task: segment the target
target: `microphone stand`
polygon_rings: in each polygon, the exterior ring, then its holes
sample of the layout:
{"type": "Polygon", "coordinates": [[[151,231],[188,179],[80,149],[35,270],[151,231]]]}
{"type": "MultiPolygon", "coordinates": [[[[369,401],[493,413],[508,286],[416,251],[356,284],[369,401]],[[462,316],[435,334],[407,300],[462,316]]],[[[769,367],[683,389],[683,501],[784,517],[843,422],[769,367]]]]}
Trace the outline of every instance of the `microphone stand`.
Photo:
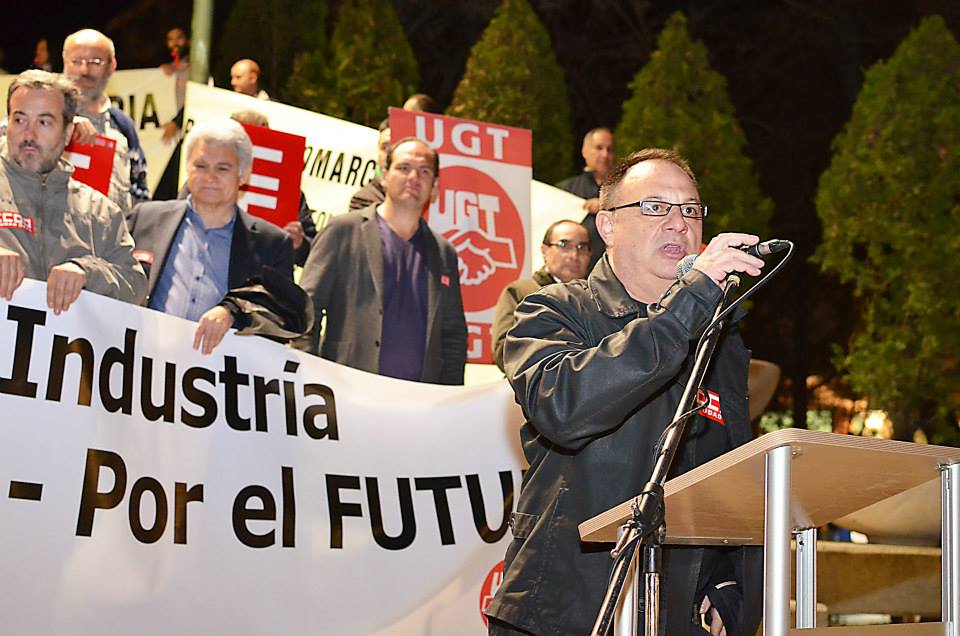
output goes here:
{"type": "MultiPolygon", "coordinates": [[[[694,364],[672,422],[666,429],[666,434],[658,452],[650,479],[632,503],[632,517],[622,526],[618,542],[610,554],[615,563],[591,636],[607,636],[630,565],[633,561],[638,544],[643,546],[644,604],[644,636],[657,636],[659,625],[659,603],[662,557],[662,544],[666,536],[664,495],[663,486],[674,458],[680,446],[687,422],[700,408],[692,408],[703,382],[725,322],[720,320],[702,340],[694,355],[694,364]]],[[[713,315],[711,325],[727,307],[740,282],[739,276],[729,275],[723,290],[723,296],[713,315]]],[[[637,634],[637,617],[634,617],[632,633],[637,634]]]]}

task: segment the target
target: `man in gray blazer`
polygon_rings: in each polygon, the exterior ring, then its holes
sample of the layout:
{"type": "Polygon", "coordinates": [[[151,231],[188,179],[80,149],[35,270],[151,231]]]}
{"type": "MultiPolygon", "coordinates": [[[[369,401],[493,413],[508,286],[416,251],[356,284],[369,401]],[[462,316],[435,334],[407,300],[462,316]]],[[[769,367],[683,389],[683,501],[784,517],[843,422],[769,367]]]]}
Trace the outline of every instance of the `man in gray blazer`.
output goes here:
{"type": "Polygon", "coordinates": [[[438,154],[421,139],[407,138],[396,142],[387,157],[383,179],[386,200],[353,213],[338,215],[317,235],[299,283],[312,298],[318,325],[322,314],[325,318],[322,339],[318,326],[309,341],[308,350],[332,361],[374,373],[416,381],[446,384],[463,384],[467,332],[459,284],[457,252],[448,241],[431,230],[420,216],[437,184],[438,154]]]}

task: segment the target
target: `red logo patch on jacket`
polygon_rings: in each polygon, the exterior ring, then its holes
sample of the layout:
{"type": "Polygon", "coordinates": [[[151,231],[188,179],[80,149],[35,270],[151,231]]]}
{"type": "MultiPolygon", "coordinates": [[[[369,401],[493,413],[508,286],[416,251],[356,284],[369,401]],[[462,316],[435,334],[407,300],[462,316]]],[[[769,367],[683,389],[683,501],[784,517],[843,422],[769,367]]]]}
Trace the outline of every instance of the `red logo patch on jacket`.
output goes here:
{"type": "Polygon", "coordinates": [[[154,260],[154,253],[149,251],[144,250],[140,250],[134,249],[132,254],[136,261],[147,264],[152,265],[154,260]]]}
{"type": "Polygon", "coordinates": [[[701,408],[700,414],[725,426],[725,423],[722,414],[720,402],[720,396],[716,393],[706,389],[707,403],[702,410],[701,408]]]}
{"type": "Polygon", "coordinates": [[[0,211],[0,228],[7,229],[20,229],[34,234],[34,223],[33,219],[29,217],[25,217],[16,211],[9,210],[7,211],[0,211]]]}
{"type": "Polygon", "coordinates": [[[450,287],[450,278],[447,274],[442,274],[440,277],[440,284],[446,287],[450,287]]]}

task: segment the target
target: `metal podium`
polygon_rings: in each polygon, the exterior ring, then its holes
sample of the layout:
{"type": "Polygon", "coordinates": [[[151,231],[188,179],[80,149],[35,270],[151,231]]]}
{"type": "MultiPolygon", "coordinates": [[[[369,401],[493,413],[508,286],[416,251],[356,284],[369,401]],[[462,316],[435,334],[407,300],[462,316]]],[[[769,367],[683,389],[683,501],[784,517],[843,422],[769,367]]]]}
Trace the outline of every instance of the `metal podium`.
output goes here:
{"type": "MultiPolygon", "coordinates": [[[[960,636],[960,449],[786,428],[762,436],[665,484],[667,545],[764,545],[763,636],[809,635],[866,636],[885,634],[892,636],[960,636]],[[934,480],[940,478],[942,599],[942,622],[861,627],[816,627],[816,528],[892,496],[934,480]],[[796,629],[790,629],[791,539],[796,537],[796,629]]],[[[580,537],[585,542],[615,542],[619,526],[631,516],[630,500],[580,524],[580,537]]],[[[619,622],[617,634],[634,634],[635,626],[619,622]]],[[[628,623],[635,622],[628,611],[623,612],[628,623]]]]}

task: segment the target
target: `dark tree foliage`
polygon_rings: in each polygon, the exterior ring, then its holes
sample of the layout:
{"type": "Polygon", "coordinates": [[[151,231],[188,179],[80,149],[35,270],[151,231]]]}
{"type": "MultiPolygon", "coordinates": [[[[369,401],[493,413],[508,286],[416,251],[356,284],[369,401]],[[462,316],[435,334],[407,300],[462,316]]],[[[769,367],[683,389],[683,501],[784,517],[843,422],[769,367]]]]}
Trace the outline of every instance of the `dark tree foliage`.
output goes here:
{"type": "Polygon", "coordinates": [[[261,68],[260,86],[274,96],[278,96],[292,70],[295,56],[300,52],[315,49],[324,45],[327,4],[322,0],[237,0],[230,12],[217,48],[215,75],[219,86],[230,87],[230,68],[237,59],[249,58],[255,60],[261,68]]]}
{"type": "Polygon", "coordinates": [[[388,107],[401,105],[407,96],[414,92],[418,82],[417,64],[396,13],[389,0],[353,0],[340,4],[329,48],[315,48],[297,57],[295,69],[288,82],[284,94],[291,103],[337,117],[374,127],[387,116],[388,107]]]}
{"type": "Polygon", "coordinates": [[[773,202],[762,193],[751,161],[743,152],[746,140],[727,92],[725,78],[710,68],[707,51],[702,42],[691,40],[683,14],[675,13],[667,22],[659,36],[656,51],[652,54],[650,62],[637,73],[630,85],[631,97],[624,103],[622,119],[615,133],[620,155],[645,147],[674,148],[689,161],[698,177],[700,194],[710,207],[705,229],[705,237],[726,231],[742,231],[764,235],[773,210],[773,202]]]}
{"type": "Polygon", "coordinates": [[[959,441],[956,416],[960,370],[960,279],[953,270],[960,241],[960,47],[940,16],[925,18],[905,39],[890,58],[869,68],[849,122],[833,142],[831,164],[821,177],[815,203],[823,226],[823,241],[814,257],[824,270],[851,284],[863,307],[860,322],[846,352],[838,351],[835,360],[853,387],[868,396],[871,406],[889,412],[897,439],[911,439],[914,430],[922,427],[932,441],[951,444],[959,441]]]}
{"type": "Polygon", "coordinates": [[[572,143],[571,120],[563,71],[557,63],[547,31],[526,0],[504,0],[470,54],[464,75],[457,87],[447,113],[454,116],[529,129],[533,130],[533,171],[536,178],[551,183],[567,177],[574,169],[570,160],[572,143]]]}

